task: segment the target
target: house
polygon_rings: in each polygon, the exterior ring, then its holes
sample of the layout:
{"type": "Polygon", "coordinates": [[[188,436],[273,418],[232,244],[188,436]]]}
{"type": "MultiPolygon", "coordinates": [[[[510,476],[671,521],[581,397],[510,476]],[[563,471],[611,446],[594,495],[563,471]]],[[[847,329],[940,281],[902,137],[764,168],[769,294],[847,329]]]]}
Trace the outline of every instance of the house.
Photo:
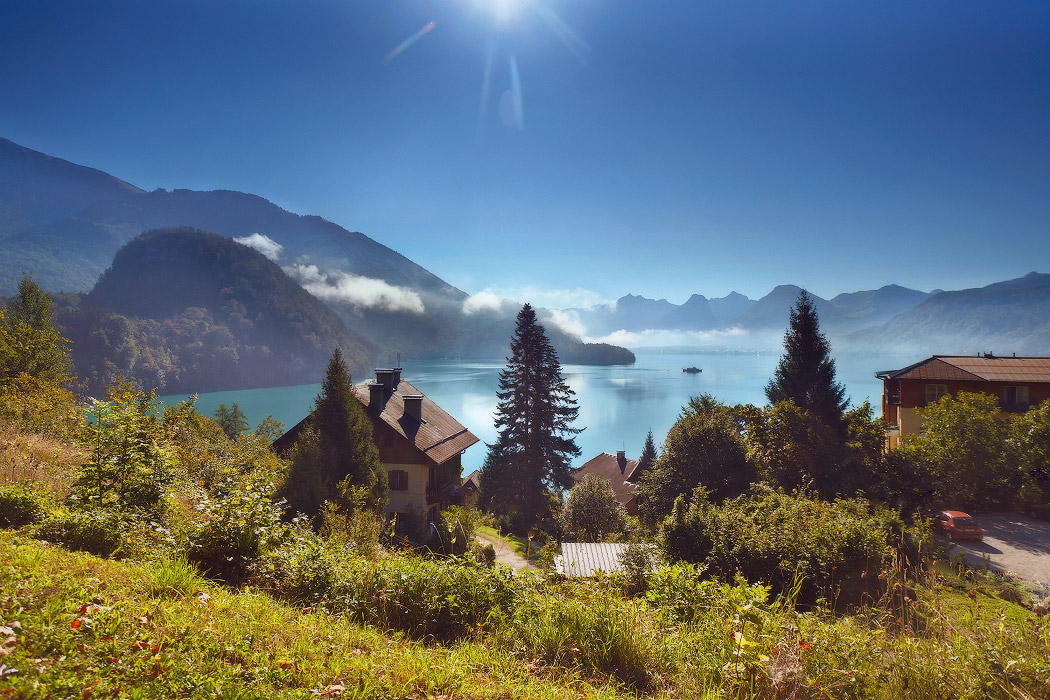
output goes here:
{"type": "Polygon", "coordinates": [[[581,481],[587,474],[592,474],[608,480],[611,484],[614,495],[614,500],[624,506],[628,514],[637,516],[638,508],[636,491],[638,481],[642,474],[638,461],[626,458],[625,451],[621,450],[614,455],[604,452],[585,463],[573,472],[573,477],[576,482],[581,481]]]}
{"type": "Polygon", "coordinates": [[[886,450],[897,448],[902,436],[919,432],[921,427],[920,409],[946,395],[961,392],[987,393],[998,397],[1003,412],[1010,413],[1022,412],[1050,398],[1050,357],[1001,357],[988,353],[974,356],[934,356],[899,370],[877,372],[875,376],[883,381],[882,411],[886,429],[886,450]]]}
{"type": "MultiPolygon", "coordinates": [[[[381,463],[387,472],[389,483],[389,515],[417,510],[426,514],[428,521],[433,521],[445,506],[460,502],[461,453],[480,440],[439,406],[401,378],[401,368],[375,370],[376,380],[355,386],[353,390],[370,420],[381,463]]],[[[308,417],[274,441],[274,449],[281,454],[289,450],[308,421],[308,417]]]]}

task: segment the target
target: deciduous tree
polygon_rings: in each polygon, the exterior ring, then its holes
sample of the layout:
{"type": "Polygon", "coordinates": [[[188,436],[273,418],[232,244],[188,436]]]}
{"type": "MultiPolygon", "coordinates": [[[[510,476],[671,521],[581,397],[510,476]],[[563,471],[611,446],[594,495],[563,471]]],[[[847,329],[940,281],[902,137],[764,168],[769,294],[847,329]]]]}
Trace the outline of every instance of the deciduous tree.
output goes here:
{"type": "Polygon", "coordinates": [[[562,514],[562,522],[566,538],[586,542],[599,542],[614,534],[622,533],[626,527],[626,515],[623,506],[617,503],[609,480],[593,474],[587,474],[568,494],[562,514]]]}

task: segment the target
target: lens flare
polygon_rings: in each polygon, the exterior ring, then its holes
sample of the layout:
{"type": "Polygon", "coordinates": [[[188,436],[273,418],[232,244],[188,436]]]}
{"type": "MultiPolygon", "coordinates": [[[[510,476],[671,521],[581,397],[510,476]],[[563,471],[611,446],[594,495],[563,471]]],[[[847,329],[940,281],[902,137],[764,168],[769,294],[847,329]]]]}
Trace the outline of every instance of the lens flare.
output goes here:
{"type": "Polygon", "coordinates": [[[434,21],[430,21],[412,35],[400,43],[399,45],[389,52],[383,60],[383,65],[388,63],[410,47],[425,35],[434,29],[435,25],[434,21]]]}

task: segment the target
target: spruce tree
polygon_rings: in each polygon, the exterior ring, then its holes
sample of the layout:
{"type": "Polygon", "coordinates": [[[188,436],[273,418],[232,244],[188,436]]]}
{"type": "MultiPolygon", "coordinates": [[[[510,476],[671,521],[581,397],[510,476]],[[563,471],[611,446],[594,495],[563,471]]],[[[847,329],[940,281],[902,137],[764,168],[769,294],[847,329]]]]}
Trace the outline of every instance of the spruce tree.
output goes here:
{"type": "Polygon", "coordinates": [[[774,375],[765,390],[768,400],[772,403],[788,401],[803,409],[838,431],[845,430],[843,416],[847,403],[844,386],[836,381],[835,362],[830,356],[830,343],[820,330],[818,317],[812,298],[803,289],[789,315],[789,325],[784,338],[785,353],[781,357],[774,375]]]}
{"type": "Polygon", "coordinates": [[[573,485],[570,463],[572,458],[581,454],[573,437],[582,431],[571,425],[579,412],[574,393],[563,380],[558,356],[530,304],[525,304],[518,314],[507,366],[500,374],[495,426],[499,437],[490,447],[481,473],[481,505],[498,514],[517,514],[519,526],[530,526],[552,515],[551,492],[565,490],[573,485]]]}
{"type": "Polygon", "coordinates": [[[343,504],[352,488],[370,494],[371,505],[377,512],[383,510],[388,500],[388,485],[386,473],[380,462],[377,448],[372,438],[372,427],[361,403],[354,395],[352,381],[340,349],[333,351],[309,424],[310,429],[304,432],[292,453],[292,463],[284,493],[294,507],[313,516],[319,511],[321,498],[343,504]]]}
{"type": "Polygon", "coordinates": [[[228,406],[224,403],[220,403],[213,414],[214,418],[228,438],[232,440],[243,433],[248,431],[250,427],[245,414],[239,407],[238,403],[233,402],[232,406],[228,406]]]}
{"type": "Polygon", "coordinates": [[[639,477],[651,469],[657,458],[657,453],[651,429],[650,429],[647,434],[635,473],[634,481],[637,481],[639,477]]]}

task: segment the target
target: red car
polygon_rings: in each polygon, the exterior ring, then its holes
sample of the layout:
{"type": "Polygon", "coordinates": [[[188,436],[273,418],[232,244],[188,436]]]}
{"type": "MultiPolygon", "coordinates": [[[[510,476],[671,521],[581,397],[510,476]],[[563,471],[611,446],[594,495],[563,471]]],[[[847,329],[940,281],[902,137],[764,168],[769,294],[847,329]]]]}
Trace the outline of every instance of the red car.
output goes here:
{"type": "Polygon", "coordinates": [[[933,529],[947,535],[951,540],[964,539],[970,539],[979,540],[983,539],[983,529],[969,514],[959,511],[943,511],[933,518],[933,529]]]}

